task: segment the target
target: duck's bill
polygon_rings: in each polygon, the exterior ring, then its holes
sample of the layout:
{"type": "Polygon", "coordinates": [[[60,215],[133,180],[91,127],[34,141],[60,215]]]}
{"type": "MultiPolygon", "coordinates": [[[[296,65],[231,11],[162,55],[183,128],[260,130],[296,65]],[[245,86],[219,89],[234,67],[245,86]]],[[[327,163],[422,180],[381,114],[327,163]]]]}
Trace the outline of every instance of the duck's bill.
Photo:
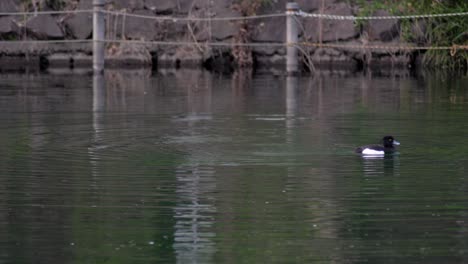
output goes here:
{"type": "Polygon", "coordinates": [[[400,145],[400,142],[394,140],[393,143],[393,145],[400,145]]]}

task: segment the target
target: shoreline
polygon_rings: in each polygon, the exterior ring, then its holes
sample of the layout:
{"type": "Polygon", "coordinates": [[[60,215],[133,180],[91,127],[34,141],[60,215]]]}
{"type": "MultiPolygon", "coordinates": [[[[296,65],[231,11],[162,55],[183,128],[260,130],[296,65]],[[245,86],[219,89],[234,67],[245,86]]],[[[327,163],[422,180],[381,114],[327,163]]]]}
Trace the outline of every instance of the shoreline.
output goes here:
{"type": "MultiPolygon", "coordinates": [[[[209,2],[183,1],[180,5],[171,0],[145,1],[123,1],[111,0],[105,4],[105,36],[101,39],[106,43],[105,68],[205,68],[215,71],[233,71],[244,66],[254,68],[286,68],[287,30],[285,11],[286,1],[272,1],[267,4],[254,1],[242,8],[231,0],[224,0],[209,2]],[[246,18],[232,21],[229,18],[246,18]],[[274,19],[263,17],[275,15],[274,19]]],[[[313,72],[315,68],[331,68],[357,70],[369,68],[391,68],[406,69],[439,67],[437,57],[451,56],[452,64],[467,68],[463,54],[445,45],[435,56],[423,49],[432,45],[427,38],[427,21],[412,21],[407,25],[396,19],[378,19],[362,23],[338,18],[360,16],[365,8],[354,3],[309,1],[297,1],[301,12],[313,15],[321,14],[332,18],[316,18],[296,16],[300,30],[297,34],[299,39],[291,42],[299,45],[299,72],[313,72]],[[423,56],[430,54],[435,65],[423,65],[423,56]]],[[[49,5],[45,2],[34,10],[53,12],[30,16],[4,15],[0,17],[0,71],[28,67],[44,69],[51,68],[87,68],[92,66],[92,49],[93,19],[91,10],[93,6],[91,0],[64,1],[62,6],[49,5]]],[[[0,12],[13,14],[20,11],[32,12],[35,8],[15,0],[6,0],[0,7],[0,12]]],[[[373,7],[371,14],[375,17],[391,17],[389,11],[373,7]]]]}
{"type": "MultiPolygon", "coordinates": [[[[287,1],[273,1],[265,5],[253,0],[249,5],[240,7],[232,0],[222,0],[211,3],[184,1],[183,5],[175,4],[173,0],[143,1],[114,1],[105,5],[105,10],[120,14],[129,14],[127,18],[109,13],[106,14],[106,67],[117,68],[176,68],[197,67],[225,71],[231,71],[244,65],[255,68],[286,68],[286,18],[284,14],[287,1]],[[230,18],[269,15],[278,15],[273,18],[260,17],[245,21],[223,21],[222,18],[230,18]],[[206,18],[202,21],[191,21],[192,18],[206,18]],[[142,20],[133,16],[140,16],[151,19],[142,20]],[[208,16],[212,21],[205,21],[208,16]]],[[[422,53],[408,50],[396,50],[395,46],[413,45],[403,41],[400,35],[400,23],[395,19],[380,21],[366,25],[357,24],[352,21],[312,19],[298,16],[300,41],[307,45],[301,46],[299,71],[313,71],[313,68],[325,68],[334,67],[354,70],[369,67],[377,67],[404,68],[413,67],[420,62],[422,53]],[[387,46],[388,50],[374,50],[366,49],[366,45],[387,46]]],[[[49,14],[27,17],[22,20],[13,16],[0,16],[5,26],[0,35],[0,70],[6,67],[20,68],[26,65],[43,69],[51,67],[87,68],[91,66],[93,24],[91,13],[72,13],[77,10],[89,10],[93,8],[92,1],[88,0],[73,4],[67,0],[61,10],[70,10],[70,14],[49,14]],[[50,44],[46,41],[69,42],[50,44]],[[16,40],[10,44],[7,40],[16,40]],[[22,43],[21,39],[30,43],[22,43]]],[[[319,1],[298,1],[301,12],[351,16],[359,14],[358,6],[339,2],[326,2],[323,7],[319,1]]],[[[25,9],[31,13],[31,7],[23,7],[12,2],[10,6],[11,10],[0,10],[12,12],[25,9]]],[[[42,10],[56,10],[57,6],[41,6],[42,10]]],[[[374,15],[390,15],[386,10],[374,15]]]]}
{"type": "MultiPolygon", "coordinates": [[[[0,71],[20,70],[26,68],[43,70],[56,68],[71,69],[83,69],[92,68],[92,48],[91,43],[57,44],[40,43],[28,44],[17,43],[16,45],[0,43],[0,71]]],[[[165,68],[169,69],[190,68],[207,69],[211,71],[231,72],[237,70],[228,52],[220,52],[215,56],[211,55],[216,51],[212,51],[207,56],[199,52],[194,57],[193,53],[186,56],[182,56],[175,53],[168,55],[166,49],[146,47],[144,45],[129,51],[114,51],[114,54],[106,54],[105,67],[112,69],[148,69],[165,68]]],[[[368,69],[400,69],[427,68],[422,65],[420,58],[409,62],[407,58],[394,57],[383,60],[374,60],[371,64],[364,65],[362,61],[353,59],[339,60],[316,58],[311,61],[316,70],[337,70],[356,71],[368,69]]],[[[253,52],[254,63],[252,67],[246,67],[255,70],[262,70],[272,68],[276,70],[286,70],[286,58],[284,54],[273,53],[269,55],[253,52]]],[[[301,72],[310,72],[306,64],[301,63],[301,72]]],[[[112,51],[112,47],[106,49],[112,51]]]]}

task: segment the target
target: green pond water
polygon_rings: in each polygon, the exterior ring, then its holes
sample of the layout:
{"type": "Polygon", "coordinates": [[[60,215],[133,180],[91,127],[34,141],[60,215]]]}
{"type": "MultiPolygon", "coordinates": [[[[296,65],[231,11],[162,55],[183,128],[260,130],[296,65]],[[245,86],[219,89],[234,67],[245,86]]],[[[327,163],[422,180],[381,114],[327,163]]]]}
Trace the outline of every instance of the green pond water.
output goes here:
{"type": "Polygon", "coordinates": [[[468,263],[468,76],[437,73],[408,74],[404,73],[321,73],[314,77],[287,77],[279,75],[238,73],[222,75],[196,70],[160,71],[109,71],[103,76],[74,73],[0,73],[0,263],[468,263]],[[352,152],[356,146],[379,142],[383,135],[393,135],[401,144],[397,153],[383,157],[364,158],[352,152]]]}

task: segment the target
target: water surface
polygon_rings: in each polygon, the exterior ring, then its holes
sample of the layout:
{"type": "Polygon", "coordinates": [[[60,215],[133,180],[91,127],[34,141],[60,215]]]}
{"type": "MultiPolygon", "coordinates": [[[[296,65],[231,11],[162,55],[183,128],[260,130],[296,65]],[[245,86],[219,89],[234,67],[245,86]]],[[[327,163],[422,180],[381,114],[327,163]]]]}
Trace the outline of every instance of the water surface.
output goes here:
{"type": "Polygon", "coordinates": [[[404,73],[323,73],[313,77],[287,77],[271,74],[236,73],[226,76],[192,69],[154,73],[142,71],[107,71],[103,77],[74,73],[1,73],[0,81],[0,263],[389,263],[468,263],[468,77],[437,73],[412,76],[404,73]],[[398,153],[380,158],[363,158],[352,152],[355,146],[377,142],[386,134],[391,134],[402,143],[398,153]]]}

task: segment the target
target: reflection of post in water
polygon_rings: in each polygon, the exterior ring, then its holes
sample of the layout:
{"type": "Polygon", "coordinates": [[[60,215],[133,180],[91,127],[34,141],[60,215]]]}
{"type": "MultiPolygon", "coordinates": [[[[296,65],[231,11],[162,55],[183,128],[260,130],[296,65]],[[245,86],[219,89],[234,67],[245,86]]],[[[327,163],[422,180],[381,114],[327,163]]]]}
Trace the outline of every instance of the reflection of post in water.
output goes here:
{"type": "MultiPolygon", "coordinates": [[[[208,159],[206,152],[189,146],[187,150],[190,157],[187,165],[182,165],[178,167],[176,171],[177,185],[176,190],[177,198],[177,202],[174,208],[174,217],[176,221],[174,228],[175,230],[173,247],[176,253],[178,263],[210,263],[216,250],[215,244],[212,240],[215,234],[213,230],[214,220],[214,215],[216,211],[213,198],[209,195],[216,190],[215,172],[212,166],[208,166],[200,165],[198,161],[208,159]]],[[[211,73],[198,71],[183,71],[184,74],[177,78],[183,82],[183,86],[187,88],[187,108],[188,122],[186,131],[188,135],[193,135],[196,139],[199,132],[197,128],[204,125],[199,121],[211,117],[212,109],[212,91],[213,81],[211,73]]]]}
{"type": "Polygon", "coordinates": [[[187,100],[188,114],[190,115],[211,114],[212,110],[212,83],[213,79],[210,72],[206,71],[192,71],[182,71],[183,75],[180,76],[180,80],[190,85],[187,86],[187,94],[188,98],[187,100]]]}
{"type": "Polygon", "coordinates": [[[105,110],[105,84],[104,75],[100,73],[95,73],[93,76],[93,116],[95,116],[94,114],[98,112],[101,112],[105,110]]]}
{"type": "MultiPolygon", "coordinates": [[[[317,112],[320,117],[322,115],[323,103],[323,76],[319,75],[318,74],[317,81],[317,94],[318,92],[317,99],[317,107],[318,111],[317,112]]],[[[314,79],[315,81],[315,78],[314,79]]]]}
{"type": "Polygon", "coordinates": [[[103,73],[95,73],[93,76],[93,107],[92,111],[93,117],[93,126],[95,141],[99,140],[98,136],[101,129],[102,123],[102,115],[105,110],[106,106],[106,92],[105,81],[103,73]]]}
{"type": "Polygon", "coordinates": [[[297,105],[297,101],[296,97],[298,86],[298,77],[296,76],[288,76],[286,82],[286,114],[288,117],[291,116],[295,116],[296,112],[297,105]]]}
{"type": "Polygon", "coordinates": [[[176,252],[178,263],[210,263],[216,250],[215,244],[211,239],[216,235],[213,231],[214,217],[217,208],[213,205],[214,200],[209,198],[209,193],[212,193],[216,188],[216,184],[213,178],[215,173],[212,167],[196,165],[181,166],[177,169],[176,174],[178,183],[176,193],[177,193],[178,201],[174,209],[176,222],[175,226],[174,243],[173,247],[176,252]]]}
{"type": "Polygon", "coordinates": [[[105,110],[105,100],[106,96],[105,87],[105,81],[104,76],[102,72],[95,72],[93,76],[93,103],[92,107],[93,123],[93,138],[92,140],[93,144],[88,149],[88,154],[89,154],[92,166],[92,173],[94,178],[97,174],[97,162],[98,158],[97,151],[99,145],[102,140],[101,136],[102,126],[102,115],[105,110]]]}
{"type": "Polygon", "coordinates": [[[151,82],[151,71],[147,69],[134,69],[130,70],[106,70],[105,76],[106,82],[106,111],[144,111],[145,103],[146,90],[152,87],[151,82]]]}
{"type": "Polygon", "coordinates": [[[292,141],[293,131],[295,124],[295,117],[297,113],[297,99],[298,85],[299,81],[297,76],[287,76],[286,83],[286,142],[291,143],[292,141]]]}

